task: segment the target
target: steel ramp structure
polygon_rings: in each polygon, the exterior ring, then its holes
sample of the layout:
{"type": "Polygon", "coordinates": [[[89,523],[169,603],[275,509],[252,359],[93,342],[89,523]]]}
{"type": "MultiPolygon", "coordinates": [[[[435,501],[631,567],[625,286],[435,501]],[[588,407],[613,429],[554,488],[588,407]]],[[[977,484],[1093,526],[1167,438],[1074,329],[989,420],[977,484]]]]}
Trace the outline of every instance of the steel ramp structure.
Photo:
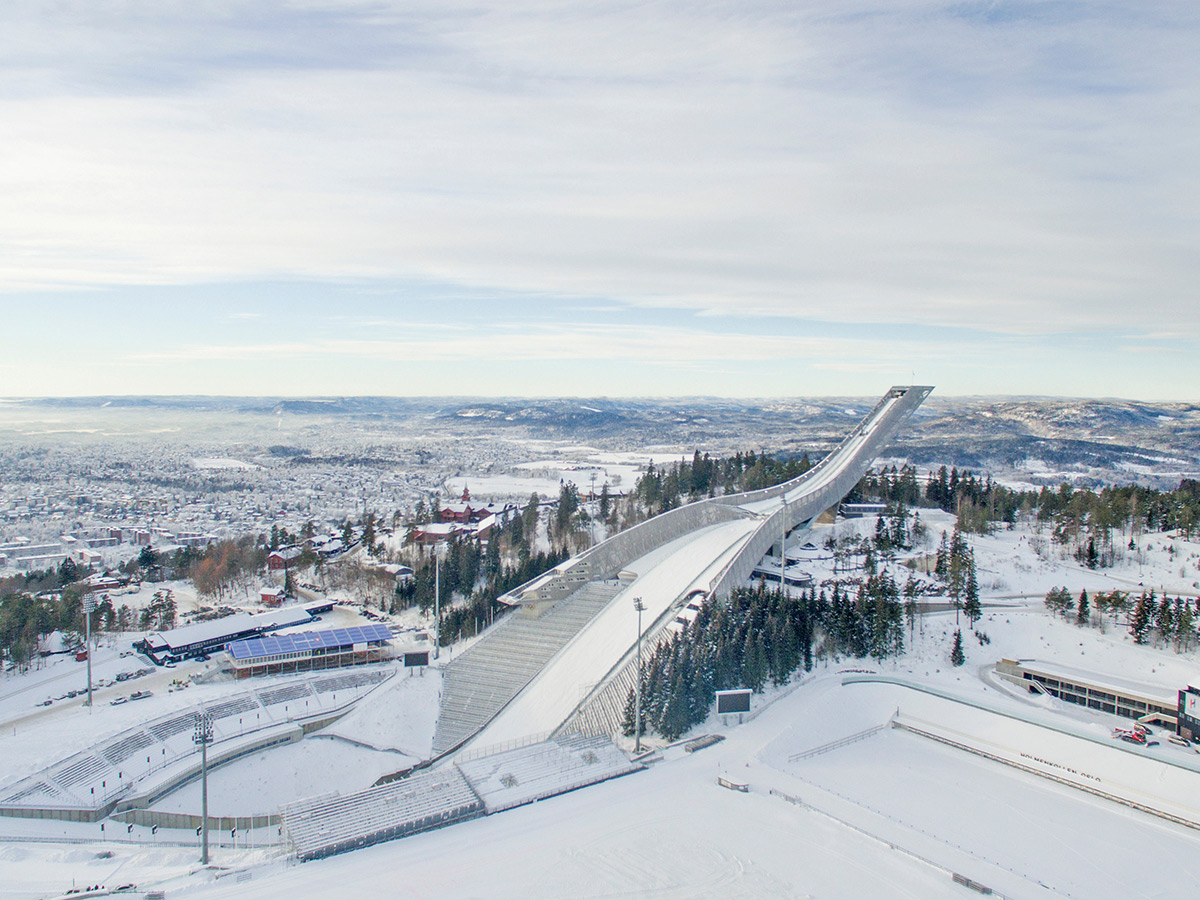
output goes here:
{"type": "Polygon", "coordinates": [[[746,582],[761,559],[791,531],[836,505],[860,480],[880,452],[932,391],[929,386],[898,386],[890,389],[831,454],[798,478],[770,488],[698,501],[666,512],[614,536],[499,598],[518,610],[447,667],[442,711],[434,742],[435,758],[452,752],[477,736],[482,744],[511,739],[513,730],[525,727],[512,712],[490,737],[486,730],[509,706],[534,709],[527,733],[604,734],[616,729],[632,677],[636,624],[619,621],[632,615],[631,597],[644,595],[654,585],[653,612],[643,632],[652,647],[685,601],[699,592],[719,599],[746,582]],[[630,567],[662,550],[684,546],[693,534],[708,556],[691,559],[676,550],[673,565],[680,570],[673,582],[633,575],[630,567]],[[562,710],[563,683],[581,695],[572,708],[562,710]],[[556,698],[557,704],[532,701],[538,690],[556,698]],[[610,637],[616,628],[629,638],[614,648],[610,637]],[[604,657],[582,666],[577,653],[604,657]]]}

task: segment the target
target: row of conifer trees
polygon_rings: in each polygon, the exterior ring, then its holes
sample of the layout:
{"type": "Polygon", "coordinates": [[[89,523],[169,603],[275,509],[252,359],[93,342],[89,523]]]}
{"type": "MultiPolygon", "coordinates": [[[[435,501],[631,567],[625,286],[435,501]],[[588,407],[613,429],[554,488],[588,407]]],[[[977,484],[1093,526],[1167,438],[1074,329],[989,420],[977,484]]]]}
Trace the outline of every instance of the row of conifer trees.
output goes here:
{"type": "MultiPolygon", "coordinates": [[[[652,730],[672,741],[707,718],[717,691],[744,687],[760,693],[768,683],[785,684],[798,669],[812,670],[815,654],[839,657],[872,657],[880,661],[903,653],[905,608],[896,584],[887,573],[871,577],[850,592],[835,584],[830,592],[811,590],[795,597],[762,586],[734,590],[726,602],[705,602],[692,623],[655,647],[642,669],[642,732],[652,730]]],[[[636,697],[632,688],[627,698],[623,726],[626,735],[634,734],[636,697]]]]}

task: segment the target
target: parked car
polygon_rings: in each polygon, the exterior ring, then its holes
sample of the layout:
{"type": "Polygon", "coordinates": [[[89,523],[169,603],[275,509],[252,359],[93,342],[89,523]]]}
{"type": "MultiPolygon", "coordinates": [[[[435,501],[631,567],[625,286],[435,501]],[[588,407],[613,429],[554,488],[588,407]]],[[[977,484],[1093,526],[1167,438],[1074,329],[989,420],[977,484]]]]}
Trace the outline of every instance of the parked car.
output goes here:
{"type": "Polygon", "coordinates": [[[118,697],[110,701],[110,705],[115,706],[127,703],[129,698],[125,697],[118,697]]]}

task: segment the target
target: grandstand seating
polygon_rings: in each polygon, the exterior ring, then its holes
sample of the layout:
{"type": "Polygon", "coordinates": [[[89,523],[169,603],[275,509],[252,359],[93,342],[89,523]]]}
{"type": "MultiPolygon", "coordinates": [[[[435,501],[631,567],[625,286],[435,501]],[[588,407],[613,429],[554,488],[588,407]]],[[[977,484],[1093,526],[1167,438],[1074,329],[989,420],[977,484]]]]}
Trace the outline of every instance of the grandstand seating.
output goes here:
{"type": "Polygon", "coordinates": [[[312,696],[312,692],[307,682],[298,683],[279,688],[257,691],[257,697],[263,706],[267,706],[312,696]]]}
{"type": "Polygon", "coordinates": [[[456,764],[483,802],[490,814],[640,770],[644,766],[630,761],[608,738],[573,736],[566,739],[549,740],[456,764]]]}
{"type": "Polygon", "coordinates": [[[155,741],[144,731],[138,731],[109,744],[101,749],[101,754],[111,763],[115,765],[129,758],[139,751],[152,745],[155,741]]]}
{"type": "Polygon", "coordinates": [[[94,811],[134,789],[149,778],[198,752],[192,738],[198,712],[202,709],[211,715],[215,723],[216,744],[277,726],[291,716],[343,707],[354,699],[349,689],[368,689],[395,675],[395,668],[389,667],[325,677],[309,677],[270,688],[237,694],[201,707],[194,707],[141,725],[110,738],[94,748],[54,763],[39,773],[0,788],[0,809],[27,811],[39,808],[56,811],[80,810],[94,811]],[[285,715],[285,703],[303,700],[301,707],[285,715]],[[343,689],[349,691],[344,698],[331,693],[343,689]],[[244,726],[237,717],[246,717],[244,726]]]}
{"type": "Polygon", "coordinates": [[[84,782],[106,769],[106,762],[90,753],[76,758],[70,764],[52,772],[51,777],[61,785],[68,787],[84,782]]]}
{"type": "Polygon", "coordinates": [[[280,810],[283,827],[299,860],[314,859],[405,836],[436,827],[525,804],[643,769],[641,764],[630,761],[608,738],[574,738],[544,741],[475,758],[347,795],[326,795],[287,805],[280,810]]]}
{"type": "Polygon", "coordinates": [[[393,674],[392,670],[357,671],[323,678],[314,679],[311,683],[318,694],[328,693],[341,690],[377,684],[393,674]]]}
{"type": "Polygon", "coordinates": [[[186,731],[193,729],[195,725],[195,711],[190,710],[185,714],[166,719],[150,726],[149,731],[158,741],[167,741],[172,737],[186,731]]]}
{"type": "Polygon", "coordinates": [[[249,696],[239,696],[223,702],[207,705],[206,711],[214,721],[236,715],[254,711],[261,708],[256,699],[249,696]]]}
{"type": "Polygon", "coordinates": [[[36,800],[56,800],[62,797],[62,791],[43,781],[34,780],[25,782],[17,786],[18,790],[11,794],[0,797],[0,803],[9,804],[19,804],[36,800]]]}
{"type": "Polygon", "coordinates": [[[287,805],[280,810],[283,827],[298,858],[302,860],[315,859],[419,832],[484,814],[484,806],[463,776],[454,767],[447,767],[344,796],[322,797],[287,805]]]}
{"type": "Polygon", "coordinates": [[[472,647],[446,667],[441,709],[433,745],[435,755],[451,750],[476,733],[494,717],[623,587],[619,582],[591,582],[560,601],[540,617],[516,613],[502,620],[472,647]]]}

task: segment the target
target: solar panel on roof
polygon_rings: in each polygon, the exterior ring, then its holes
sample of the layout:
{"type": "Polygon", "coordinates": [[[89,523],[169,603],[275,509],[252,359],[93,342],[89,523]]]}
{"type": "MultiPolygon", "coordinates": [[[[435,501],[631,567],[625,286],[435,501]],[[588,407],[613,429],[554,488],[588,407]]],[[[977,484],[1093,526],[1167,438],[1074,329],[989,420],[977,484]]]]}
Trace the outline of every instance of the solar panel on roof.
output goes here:
{"type": "Polygon", "coordinates": [[[228,649],[233,658],[239,660],[278,655],[307,650],[349,648],[356,644],[391,640],[392,635],[390,629],[382,625],[369,625],[253,638],[230,643],[228,649]]]}

